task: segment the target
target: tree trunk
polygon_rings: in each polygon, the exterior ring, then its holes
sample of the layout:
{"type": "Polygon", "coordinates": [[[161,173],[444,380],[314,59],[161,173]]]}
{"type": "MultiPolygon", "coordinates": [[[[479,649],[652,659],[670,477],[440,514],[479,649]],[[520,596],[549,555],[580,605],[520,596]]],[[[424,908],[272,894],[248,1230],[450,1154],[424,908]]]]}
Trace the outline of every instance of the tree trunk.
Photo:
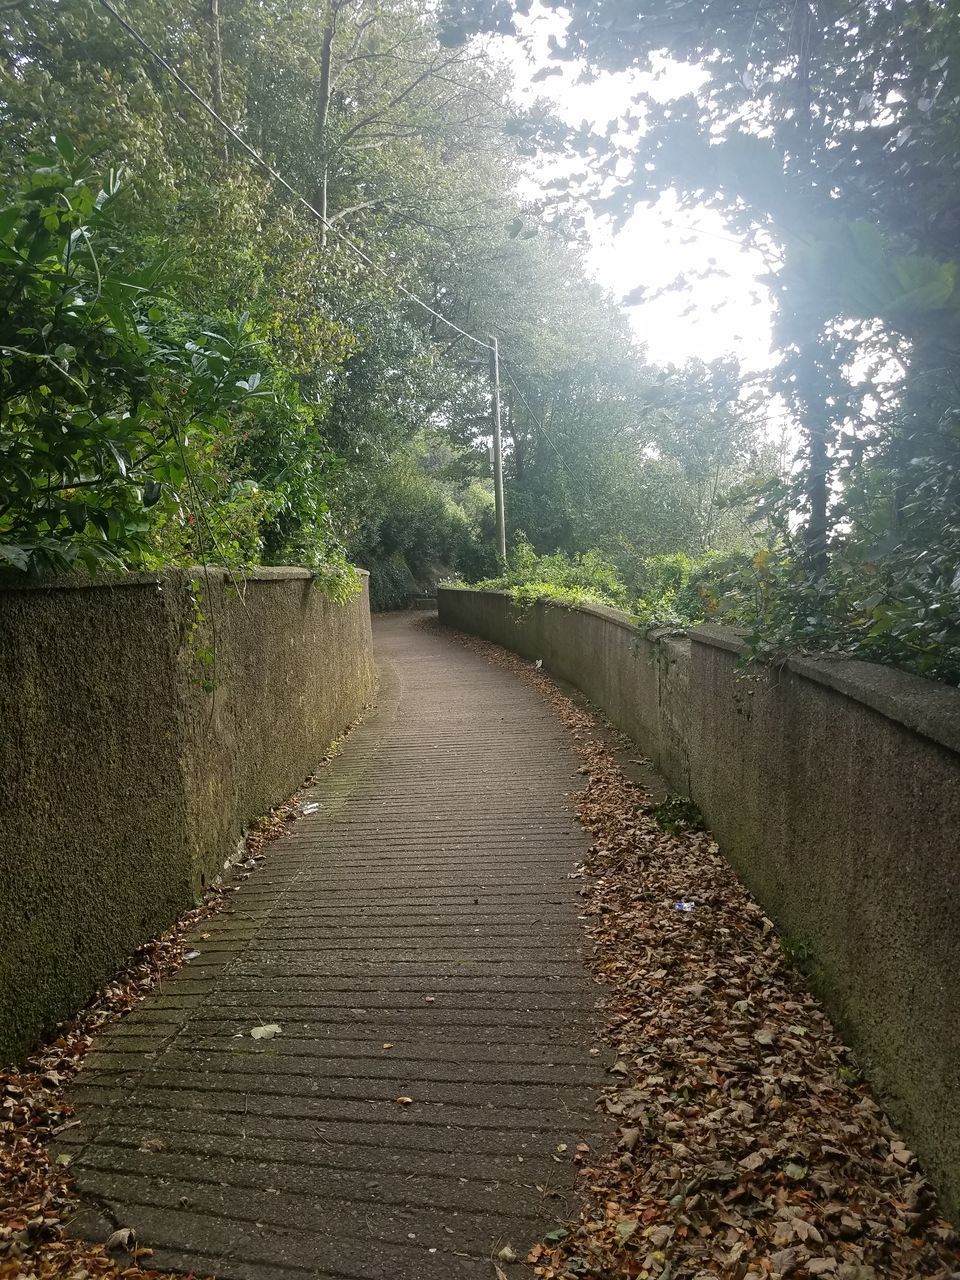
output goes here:
{"type": "Polygon", "coordinates": [[[513,443],[514,473],[515,479],[518,485],[522,486],[525,479],[524,467],[525,461],[525,443],[516,416],[516,406],[512,387],[507,394],[506,407],[507,429],[513,443]]]}
{"type": "Polygon", "coordinates": [[[823,429],[817,428],[809,431],[809,467],[808,490],[809,518],[806,532],[807,552],[811,568],[821,577],[826,571],[828,566],[827,536],[828,532],[827,506],[828,494],[828,463],[826,433],[823,429]]]}
{"type": "MultiPolygon", "coordinates": [[[[222,118],[224,114],[223,73],[223,63],[220,14],[220,0],[210,0],[211,46],[211,88],[212,104],[218,115],[222,118]]],[[[229,160],[229,143],[225,135],[223,145],[224,161],[229,160]]]]}
{"type": "Polygon", "coordinates": [[[328,196],[329,172],[328,137],[329,116],[332,82],[333,50],[337,13],[337,0],[328,0],[325,9],[321,48],[320,82],[318,92],[317,131],[321,176],[314,203],[323,220],[321,235],[321,246],[325,247],[327,242],[328,196]]]}
{"type": "MultiPolygon", "coordinates": [[[[805,407],[804,427],[808,442],[808,464],[806,487],[809,516],[804,534],[808,566],[818,576],[825,574],[829,564],[827,515],[830,465],[828,456],[829,416],[822,373],[817,361],[818,335],[802,336],[800,350],[799,390],[805,407]]],[[[798,106],[798,160],[801,171],[807,175],[812,193],[814,186],[813,167],[811,71],[819,31],[815,23],[816,13],[812,0],[801,0],[797,20],[798,58],[797,71],[800,94],[798,106]]]]}

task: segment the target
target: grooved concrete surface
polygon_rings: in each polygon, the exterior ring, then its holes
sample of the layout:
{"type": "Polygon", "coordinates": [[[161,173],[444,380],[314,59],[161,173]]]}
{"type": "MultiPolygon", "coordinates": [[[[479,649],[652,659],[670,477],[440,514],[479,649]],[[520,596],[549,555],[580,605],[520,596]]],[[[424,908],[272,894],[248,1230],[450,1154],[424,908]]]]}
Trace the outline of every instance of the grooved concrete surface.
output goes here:
{"type": "MultiPolygon", "coordinates": [[[[418,624],[423,615],[391,615],[375,626],[382,682],[377,704],[307,800],[320,806],[269,849],[267,862],[236,892],[230,912],[202,925],[194,944],[201,953],[92,1052],[72,1094],[81,1124],[64,1135],[85,1203],[76,1233],[96,1238],[127,1225],[156,1253],[147,1264],[245,1280],[306,1276],[358,1280],[495,1280],[493,1257],[508,1242],[520,1257],[576,1205],[575,1144],[596,1139],[595,1100],[604,1066],[587,1052],[597,993],[579,954],[578,880],[569,877],[587,844],[565,797],[577,789],[576,760],[558,720],[535,692],[453,640],[418,624]],[[253,1040],[254,1025],[281,1025],[276,1038],[253,1040]]],[[[527,1271],[499,1262],[511,1278],[527,1271]]]]}

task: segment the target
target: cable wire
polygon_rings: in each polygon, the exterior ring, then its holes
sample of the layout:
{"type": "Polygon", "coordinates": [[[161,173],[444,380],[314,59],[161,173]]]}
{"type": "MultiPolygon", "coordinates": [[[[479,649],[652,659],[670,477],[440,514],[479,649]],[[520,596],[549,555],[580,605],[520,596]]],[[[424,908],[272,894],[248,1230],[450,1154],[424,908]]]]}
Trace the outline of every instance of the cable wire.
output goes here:
{"type": "Polygon", "coordinates": [[[176,81],[227,134],[272,178],[283,187],[314,217],[332,234],[348,247],[359,259],[385,279],[403,296],[455,332],[485,350],[492,350],[490,344],[463,329],[444,316],[391,276],[389,272],[337,228],[280,173],[269,164],[180,74],[108,0],[99,0],[100,5],[114,18],[143,50],[169,73],[176,81]]]}

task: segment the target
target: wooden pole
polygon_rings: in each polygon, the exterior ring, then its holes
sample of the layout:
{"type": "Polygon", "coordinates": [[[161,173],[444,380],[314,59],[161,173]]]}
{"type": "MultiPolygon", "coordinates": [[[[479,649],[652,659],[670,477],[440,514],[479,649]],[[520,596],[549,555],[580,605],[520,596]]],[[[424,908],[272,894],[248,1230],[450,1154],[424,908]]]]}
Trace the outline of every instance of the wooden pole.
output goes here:
{"type": "Polygon", "coordinates": [[[501,416],[498,339],[490,335],[491,352],[490,359],[494,467],[495,501],[499,559],[506,564],[506,546],[502,459],[501,416]]]}

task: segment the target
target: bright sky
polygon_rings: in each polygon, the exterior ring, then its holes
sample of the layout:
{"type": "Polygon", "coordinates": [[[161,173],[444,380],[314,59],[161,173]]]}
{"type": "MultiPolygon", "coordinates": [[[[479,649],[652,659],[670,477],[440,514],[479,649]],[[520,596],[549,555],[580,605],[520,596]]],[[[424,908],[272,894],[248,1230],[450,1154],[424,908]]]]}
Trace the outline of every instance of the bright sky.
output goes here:
{"type": "MultiPolygon", "coordinates": [[[[674,199],[665,197],[655,206],[639,205],[624,228],[614,235],[607,223],[595,220],[589,227],[590,249],[587,257],[597,279],[620,299],[641,287],[652,293],[670,284],[683,272],[713,272],[689,291],[672,292],[627,308],[637,334],[654,361],[680,363],[695,356],[708,360],[727,354],[736,354],[747,372],[770,365],[771,305],[760,279],[765,267],[759,255],[731,237],[719,216],[709,209],[678,210],[674,199]]],[[[577,83],[581,69],[574,64],[552,62],[545,53],[547,33],[558,28],[555,17],[541,15],[532,17],[528,30],[534,35],[536,53],[531,61],[515,41],[498,42],[512,65],[520,99],[550,98],[558,115],[575,126],[585,120],[601,126],[624,112],[639,89],[651,91],[664,100],[694,89],[700,74],[688,66],[667,65],[656,80],[631,73],[604,73],[589,83],[577,83]],[[560,66],[563,74],[532,84],[531,76],[543,65],[560,66]]],[[[531,177],[543,181],[557,173],[543,167],[531,177]]]]}

